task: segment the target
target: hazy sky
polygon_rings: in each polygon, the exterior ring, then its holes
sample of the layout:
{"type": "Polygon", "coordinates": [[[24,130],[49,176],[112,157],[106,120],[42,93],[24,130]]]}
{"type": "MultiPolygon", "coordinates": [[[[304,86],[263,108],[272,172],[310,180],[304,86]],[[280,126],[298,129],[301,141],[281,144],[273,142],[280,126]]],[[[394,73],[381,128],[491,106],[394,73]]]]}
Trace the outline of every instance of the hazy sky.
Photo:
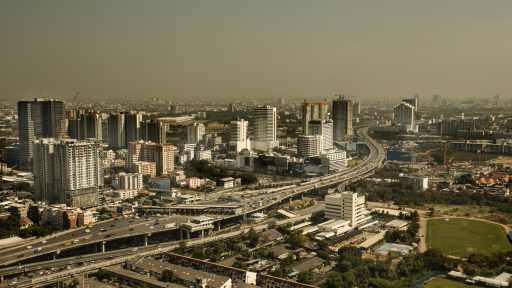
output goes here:
{"type": "Polygon", "coordinates": [[[510,73],[512,65],[512,1],[433,0],[425,1],[301,1],[297,0],[247,1],[151,1],[147,0],[131,1],[14,1],[0,0],[0,99],[29,99],[37,96],[39,90],[44,96],[70,100],[78,90],[81,97],[139,98],[146,97],[159,97],[172,100],[217,98],[238,99],[272,99],[277,98],[319,100],[337,93],[360,93],[369,98],[385,95],[409,97],[419,92],[421,99],[430,99],[434,93],[449,97],[472,97],[487,98],[499,93],[502,99],[509,99],[512,92],[510,73]]]}

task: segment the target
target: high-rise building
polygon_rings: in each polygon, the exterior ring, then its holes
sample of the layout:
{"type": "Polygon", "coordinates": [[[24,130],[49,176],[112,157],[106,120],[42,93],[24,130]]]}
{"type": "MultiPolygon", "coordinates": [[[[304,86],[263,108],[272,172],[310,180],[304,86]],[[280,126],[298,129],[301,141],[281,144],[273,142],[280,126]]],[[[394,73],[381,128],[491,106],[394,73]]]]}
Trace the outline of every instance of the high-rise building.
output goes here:
{"type": "Polygon", "coordinates": [[[356,192],[346,191],[339,194],[330,195],[325,197],[325,217],[328,219],[349,220],[352,228],[354,228],[368,221],[372,218],[370,215],[370,211],[366,209],[365,196],[356,192]]]}
{"type": "Polygon", "coordinates": [[[201,143],[203,136],[205,133],[205,128],[203,124],[199,123],[194,123],[188,126],[188,143],[191,144],[197,143],[201,143]]]}
{"type": "Polygon", "coordinates": [[[60,140],[48,139],[34,140],[34,177],[35,197],[37,201],[46,201],[52,204],[58,203],[65,204],[72,207],[92,207],[98,205],[98,195],[99,191],[103,186],[103,180],[101,164],[101,158],[103,154],[101,143],[97,140],[78,141],[73,139],[60,140]]]}
{"type": "Polygon", "coordinates": [[[278,98],[278,105],[285,105],[285,98],[281,97],[282,98],[278,98]]]}
{"type": "Polygon", "coordinates": [[[442,121],[438,122],[438,126],[437,130],[439,134],[443,135],[447,135],[456,136],[458,131],[462,130],[465,131],[474,131],[475,129],[475,121],[462,120],[452,119],[454,118],[450,118],[448,119],[443,119],[442,121]]]}
{"type": "Polygon", "coordinates": [[[354,116],[358,116],[362,113],[360,112],[361,106],[359,102],[355,102],[353,105],[353,116],[356,117],[354,116]]]}
{"type": "Polygon", "coordinates": [[[138,114],[126,112],[124,118],[125,116],[125,129],[126,143],[138,141],[142,139],[142,114],[138,114]]]}
{"type": "Polygon", "coordinates": [[[494,102],[496,102],[500,101],[499,98],[500,100],[500,96],[501,95],[497,94],[495,95],[494,96],[494,102]]]}
{"type": "Polygon", "coordinates": [[[328,119],[328,106],[326,101],[319,103],[309,103],[305,100],[302,104],[302,135],[309,135],[308,126],[309,121],[314,120],[328,119]]]}
{"type": "Polygon", "coordinates": [[[333,100],[332,116],[333,124],[333,141],[343,141],[347,137],[352,137],[352,129],[353,107],[353,101],[340,98],[333,100]]]}
{"type": "Polygon", "coordinates": [[[243,119],[239,120],[230,122],[230,137],[229,146],[234,146],[234,150],[236,150],[236,152],[240,152],[243,149],[250,149],[250,144],[249,140],[247,136],[248,134],[248,129],[247,131],[248,126],[248,122],[243,119]]]}
{"type": "Polygon", "coordinates": [[[402,99],[402,102],[406,103],[414,107],[414,112],[418,111],[417,110],[418,104],[418,99],[416,98],[411,98],[409,99],[402,99]]]}
{"type": "Polygon", "coordinates": [[[33,153],[33,141],[38,138],[58,137],[60,135],[59,130],[66,134],[65,127],[66,124],[64,106],[64,102],[48,98],[35,98],[34,101],[18,101],[18,114],[19,120],[18,125],[19,131],[20,151],[21,161],[26,162],[31,161],[33,153]]]}
{"type": "Polygon", "coordinates": [[[235,112],[236,110],[236,104],[234,103],[230,103],[229,106],[228,111],[231,112],[235,112]]]}
{"type": "Polygon", "coordinates": [[[420,102],[420,98],[419,94],[415,94],[414,97],[416,100],[417,98],[417,103],[416,110],[420,109],[419,108],[420,102]]]}
{"type": "Polygon", "coordinates": [[[143,141],[149,141],[153,142],[157,144],[165,144],[166,142],[166,129],[158,119],[153,119],[145,122],[141,122],[141,137],[143,141]]]}
{"type": "Polygon", "coordinates": [[[433,95],[432,102],[440,102],[441,100],[441,95],[433,95]]]}
{"type": "Polygon", "coordinates": [[[414,125],[414,113],[415,109],[414,106],[404,102],[401,102],[401,103],[394,107],[394,122],[401,124],[410,125],[414,125]]]}
{"type": "Polygon", "coordinates": [[[265,106],[259,106],[254,108],[254,148],[264,150],[271,149],[277,146],[279,146],[279,142],[277,140],[277,126],[276,128],[277,120],[277,112],[275,107],[265,106]]]}
{"type": "Polygon", "coordinates": [[[320,135],[322,138],[322,145],[321,150],[327,150],[332,148],[333,146],[333,122],[330,120],[313,120],[311,121],[310,121],[308,126],[309,135],[320,135]]]}
{"type": "Polygon", "coordinates": [[[34,124],[32,120],[32,116],[31,109],[32,101],[21,101],[17,103],[18,109],[18,120],[19,140],[18,153],[19,151],[20,160],[23,162],[30,162],[32,158],[33,154],[33,141],[35,140],[34,129],[34,124]]]}
{"type": "Polygon", "coordinates": [[[299,135],[298,139],[297,140],[297,148],[298,156],[306,158],[307,157],[317,156],[321,154],[323,144],[322,142],[323,140],[321,135],[299,135]]]}
{"type": "Polygon", "coordinates": [[[108,121],[108,147],[117,148],[126,147],[126,139],[125,118],[125,114],[110,114],[108,121]]]}
{"type": "Polygon", "coordinates": [[[83,140],[93,138],[98,140],[102,140],[102,121],[98,114],[94,112],[90,112],[87,114],[81,114],[79,119],[68,119],[67,132],[70,139],[83,140]]]}
{"type": "Polygon", "coordinates": [[[158,171],[164,174],[168,174],[174,170],[174,153],[175,147],[169,144],[159,144],[152,142],[137,141],[139,142],[132,142],[128,143],[128,154],[125,163],[125,168],[132,173],[143,173],[136,167],[141,167],[142,163],[155,163],[155,169],[152,168],[144,170],[152,176],[156,176],[157,171],[158,171]]]}

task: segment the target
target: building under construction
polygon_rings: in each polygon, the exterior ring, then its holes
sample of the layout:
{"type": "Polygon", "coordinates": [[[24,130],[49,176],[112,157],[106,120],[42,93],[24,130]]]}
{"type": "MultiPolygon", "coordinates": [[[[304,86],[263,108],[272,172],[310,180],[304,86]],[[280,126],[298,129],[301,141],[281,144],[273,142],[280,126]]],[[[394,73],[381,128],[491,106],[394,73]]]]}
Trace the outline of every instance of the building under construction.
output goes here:
{"type": "Polygon", "coordinates": [[[309,121],[314,120],[319,120],[328,119],[328,107],[326,99],[320,103],[308,103],[305,99],[303,104],[302,102],[302,134],[309,135],[309,121]]]}

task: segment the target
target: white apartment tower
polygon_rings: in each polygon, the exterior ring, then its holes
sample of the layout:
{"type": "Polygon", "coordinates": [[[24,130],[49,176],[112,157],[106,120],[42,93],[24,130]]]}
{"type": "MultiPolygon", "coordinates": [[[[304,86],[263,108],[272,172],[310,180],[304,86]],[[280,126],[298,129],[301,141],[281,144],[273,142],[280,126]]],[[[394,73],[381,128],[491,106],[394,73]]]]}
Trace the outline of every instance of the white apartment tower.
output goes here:
{"type": "Polygon", "coordinates": [[[414,114],[415,108],[413,105],[403,102],[401,102],[401,103],[394,107],[394,116],[393,120],[398,124],[405,127],[400,130],[411,131],[416,131],[414,123],[414,114]]]}
{"type": "Polygon", "coordinates": [[[230,137],[229,146],[235,146],[235,148],[236,152],[240,152],[243,149],[250,149],[250,143],[248,138],[247,137],[247,132],[248,122],[243,119],[239,120],[230,122],[230,137]]]}
{"type": "Polygon", "coordinates": [[[297,142],[297,148],[298,156],[306,158],[307,157],[317,156],[321,154],[322,148],[322,142],[323,140],[321,135],[299,135],[297,142]]]}
{"type": "Polygon", "coordinates": [[[201,143],[203,138],[203,136],[205,133],[205,128],[203,124],[199,123],[194,123],[188,126],[188,143],[190,144],[201,143]]]}
{"type": "Polygon", "coordinates": [[[309,121],[308,129],[309,133],[308,135],[321,135],[322,137],[322,146],[321,150],[328,150],[332,148],[333,146],[333,122],[330,120],[311,120],[313,121],[309,121]]]}
{"type": "Polygon", "coordinates": [[[48,139],[34,140],[34,143],[37,159],[34,163],[34,168],[35,196],[37,201],[47,201],[52,204],[58,203],[73,207],[93,207],[98,205],[98,195],[99,191],[103,186],[103,178],[102,174],[101,161],[103,153],[101,143],[97,140],[78,141],[73,139],[60,140],[48,139]]]}
{"type": "Polygon", "coordinates": [[[326,206],[325,211],[325,217],[329,219],[346,220],[352,221],[350,225],[354,228],[370,220],[371,218],[370,211],[366,209],[365,202],[365,196],[357,194],[356,192],[347,191],[332,195],[325,197],[325,202],[326,206]]]}
{"type": "Polygon", "coordinates": [[[276,134],[277,130],[276,126],[277,122],[277,113],[275,107],[265,106],[259,106],[254,108],[254,119],[255,123],[254,130],[254,148],[257,149],[264,150],[271,149],[279,145],[276,134]]]}

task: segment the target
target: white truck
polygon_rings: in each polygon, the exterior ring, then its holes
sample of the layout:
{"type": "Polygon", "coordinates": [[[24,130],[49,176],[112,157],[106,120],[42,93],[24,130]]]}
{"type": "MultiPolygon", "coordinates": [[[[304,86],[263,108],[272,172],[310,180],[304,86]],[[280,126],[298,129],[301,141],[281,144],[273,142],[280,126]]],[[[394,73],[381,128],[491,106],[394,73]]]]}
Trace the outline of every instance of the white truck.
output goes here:
{"type": "Polygon", "coordinates": [[[164,228],[166,229],[170,228],[175,227],[175,224],[177,223],[169,223],[165,225],[164,228]]]}

